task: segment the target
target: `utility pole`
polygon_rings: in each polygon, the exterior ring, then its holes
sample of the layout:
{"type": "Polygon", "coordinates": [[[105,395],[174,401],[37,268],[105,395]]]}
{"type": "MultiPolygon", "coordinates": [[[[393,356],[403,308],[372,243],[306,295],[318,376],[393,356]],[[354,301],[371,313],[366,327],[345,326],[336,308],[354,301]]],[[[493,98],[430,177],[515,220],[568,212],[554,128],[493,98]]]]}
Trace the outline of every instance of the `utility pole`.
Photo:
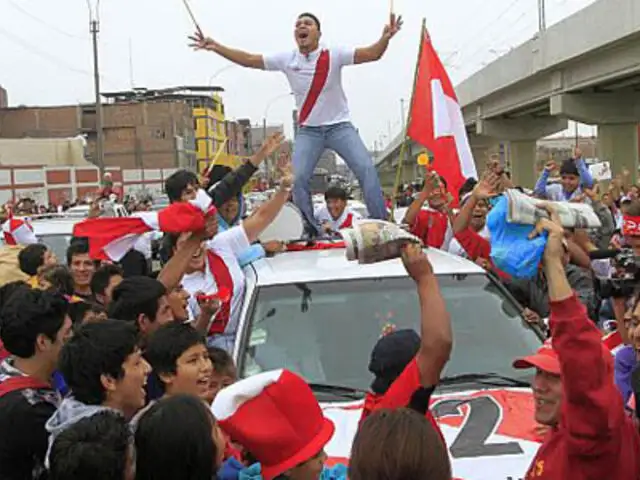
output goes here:
{"type": "Polygon", "coordinates": [[[90,31],[92,35],[93,47],[94,77],[95,100],[96,116],[96,128],[97,132],[96,151],[96,158],[98,169],[99,167],[101,178],[104,173],[104,143],[103,120],[103,115],[101,98],[99,66],[98,47],[99,20],[93,18],[90,22],[90,31]]]}
{"type": "MultiPolygon", "coordinates": [[[[270,158],[266,158],[264,163],[265,167],[265,175],[267,179],[267,183],[271,186],[271,180],[269,164],[270,158]]],[[[267,116],[263,117],[263,129],[262,127],[263,135],[262,143],[263,145],[266,140],[267,136],[267,121],[266,117],[267,116]]]]}
{"type": "Polygon", "coordinates": [[[539,33],[542,34],[546,29],[546,17],[545,0],[538,0],[538,7],[539,29],[539,33]]]}

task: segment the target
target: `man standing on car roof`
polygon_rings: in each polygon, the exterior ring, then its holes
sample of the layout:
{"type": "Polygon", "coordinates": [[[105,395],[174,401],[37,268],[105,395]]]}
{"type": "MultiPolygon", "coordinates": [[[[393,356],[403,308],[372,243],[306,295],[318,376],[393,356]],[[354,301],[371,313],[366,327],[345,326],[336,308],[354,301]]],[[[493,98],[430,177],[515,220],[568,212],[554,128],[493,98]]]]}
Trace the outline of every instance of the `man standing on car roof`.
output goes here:
{"type": "Polygon", "coordinates": [[[551,428],[526,474],[526,480],[563,479],[603,479],[632,480],[640,477],[640,437],[634,423],[625,413],[622,398],[615,386],[613,358],[609,350],[602,344],[600,332],[587,315],[586,310],[569,285],[563,263],[566,248],[563,243],[564,231],[558,216],[551,206],[546,206],[552,220],[542,219],[536,227],[537,233],[548,232],[548,240],[544,255],[544,266],[548,283],[551,313],[550,323],[551,341],[542,346],[536,354],[515,360],[514,368],[536,368],[533,389],[536,422],[551,428]]]}
{"type": "Polygon", "coordinates": [[[252,54],[224,46],[198,31],[191,39],[193,48],[212,51],[239,65],[252,68],[283,72],[287,76],[299,113],[298,122],[300,126],[296,136],[293,157],[295,180],[293,199],[304,215],[313,235],[321,230],[314,217],[309,187],[314,170],[325,148],[330,148],[342,157],[357,177],[362,188],[369,213],[372,218],[386,219],[387,215],[379,179],[370,156],[356,129],[350,121],[349,109],[341,80],[341,71],[344,66],[376,61],[383,56],[390,40],[402,27],[402,19],[392,14],[381,37],[376,43],[364,48],[328,48],[320,45],[321,27],[319,19],[311,13],[303,13],[297,17],[294,33],[298,49],[270,55],[252,54]]]}

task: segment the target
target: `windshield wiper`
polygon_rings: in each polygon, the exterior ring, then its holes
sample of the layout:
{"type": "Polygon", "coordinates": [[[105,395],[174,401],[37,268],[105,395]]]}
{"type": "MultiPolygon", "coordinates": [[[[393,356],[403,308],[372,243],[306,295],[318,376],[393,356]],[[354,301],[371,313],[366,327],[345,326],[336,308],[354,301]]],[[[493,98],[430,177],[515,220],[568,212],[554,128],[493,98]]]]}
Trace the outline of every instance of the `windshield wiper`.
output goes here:
{"type": "Polygon", "coordinates": [[[335,396],[352,399],[362,399],[367,393],[367,391],[351,387],[338,385],[334,385],[321,383],[309,383],[310,388],[316,393],[326,393],[335,395],[335,396]]]}
{"type": "Polygon", "coordinates": [[[446,385],[444,386],[468,383],[474,383],[483,385],[494,386],[527,387],[531,386],[529,382],[501,375],[497,373],[487,372],[489,373],[468,373],[445,377],[440,380],[439,385],[446,385]]]}

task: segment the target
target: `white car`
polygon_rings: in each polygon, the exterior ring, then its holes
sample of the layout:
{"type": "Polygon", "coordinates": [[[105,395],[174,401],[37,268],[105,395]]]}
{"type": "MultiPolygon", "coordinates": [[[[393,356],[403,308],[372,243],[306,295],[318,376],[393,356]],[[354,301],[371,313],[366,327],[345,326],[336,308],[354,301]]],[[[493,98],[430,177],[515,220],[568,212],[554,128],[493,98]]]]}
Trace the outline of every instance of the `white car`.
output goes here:
{"type": "MultiPolygon", "coordinates": [[[[336,423],[336,432],[327,447],[330,463],[348,461],[352,441],[360,418],[364,394],[373,379],[367,368],[371,351],[386,324],[419,330],[420,311],[415,285],[398,259],[366,266],[347,261],[343,248],[285,253],[258,261],[246,268],[247,288],[234,354],[241,377],[247,377],[270,369],[287,368],[301,375],[311,384],[327,416],[336,423]]],[[[534,353],[542,342],[542,333],[532,329],[521,317],[520,308],[500,284],[474,263],[436,249],[428,249],[428,253],[450,313],[454,332],[454,349],[431,406],[450,448],[454,477],[466,480],[522,479],[541,441],[534,433],[533,400],[529,384],[531,373],[512,369],[513,358],[534,353]]]]}
{"type": "Polygon", "coordinates": [[[66,252],[73,234],[73,228],[75,224],[83,220],[83,217],[71,217],[59,216],[50,218],[41,218],[35,217],[30,220],[34,232],[40,243],[44,244],[54,252],[60,263],[66,264],[66,252]]]}

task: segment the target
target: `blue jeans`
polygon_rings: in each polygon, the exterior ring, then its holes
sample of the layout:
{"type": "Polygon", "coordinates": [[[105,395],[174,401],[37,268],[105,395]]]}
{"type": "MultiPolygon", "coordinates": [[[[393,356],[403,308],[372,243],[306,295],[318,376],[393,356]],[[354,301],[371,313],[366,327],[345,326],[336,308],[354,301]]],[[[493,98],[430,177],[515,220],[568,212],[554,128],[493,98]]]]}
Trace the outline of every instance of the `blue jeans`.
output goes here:
{"type": "Polygon", "coordinates": [[[309,224],[319,231],[319,227],[315,221],[309,186],[314,171],[324,150],[331,149],[337,153],[354,173],[363,191],[365,203],[371,218],[387,220],[387,213],[379,179],[370,155],[354,126],[349,121],[336,124],[320,126],[306,126],[300,127],[295,139],[293,155],[293,166],[295,177],[295,182],[293,190],[293,199],[309,224]]]}

